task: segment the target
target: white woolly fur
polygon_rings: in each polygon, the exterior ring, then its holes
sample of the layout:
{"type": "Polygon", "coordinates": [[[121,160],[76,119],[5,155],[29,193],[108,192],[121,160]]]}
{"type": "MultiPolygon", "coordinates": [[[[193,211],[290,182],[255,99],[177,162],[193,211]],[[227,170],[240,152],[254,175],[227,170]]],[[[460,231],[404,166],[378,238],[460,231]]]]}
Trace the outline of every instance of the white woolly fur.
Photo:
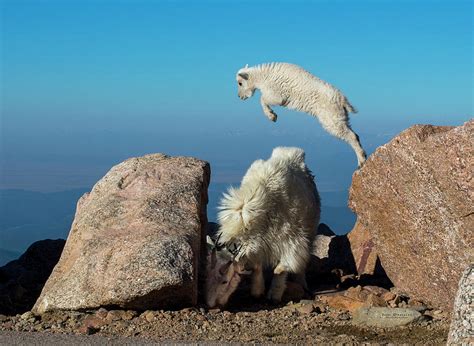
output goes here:
{"type": "Polygon", "coordinates": [[[282,106],[309,114],[318,118],[324,129],[331,134],[349,143],[356,153],[359,167],[365,162],[366,155],[360,143],[359,138],[350,127],[348,113],[356,113],[357,111],[340,91],[328,83],[313,75],[297,65],[286,63],[271,63],[250,67],[245,67],[239,70],[236,76],[238,84],[238,94],[241,99],[246,99],[252,96],[257,88],[261,91],[261,104],[265,115],[272,121],[277,121],[277,115],[270,106],[282,106]]]}
{"type": "MultiPolygon", "coordinates": [[[[253,267],[272,266],[276,275],[280,275],[280,279],[275,284],[275,277],[269,294],[271,299],[279,300],[285,287],[286,273],[295,273],[301,275],[304,282],[304,274],[310,255],[310,251],[314,233],[319,222],[320,214],[320,200],[313,176],[304,161],[305,155],[302,149],[296,148],[276,147],[268,161],[258,160],[251,165],[243,179],[240,188],[231,188],[221,201],[218,219],[221,226],[218,232],[220,241],[225,244],[234,243],[242,247],[236,260],[239,264],[253,267]]],[[[262,287],[253,290],[261,293],[262,287]]]]}

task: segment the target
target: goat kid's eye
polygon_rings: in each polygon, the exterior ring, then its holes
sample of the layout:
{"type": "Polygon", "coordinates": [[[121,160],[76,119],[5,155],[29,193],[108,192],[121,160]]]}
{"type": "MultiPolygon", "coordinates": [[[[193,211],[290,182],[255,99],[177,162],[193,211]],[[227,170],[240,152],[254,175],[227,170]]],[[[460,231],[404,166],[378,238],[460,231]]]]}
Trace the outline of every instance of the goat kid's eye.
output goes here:
{"type": "Polygon", "coordinates": [[[237,85],[242,86],[242,83],[240,82],[237,83],[239,84],[237,85]]]}

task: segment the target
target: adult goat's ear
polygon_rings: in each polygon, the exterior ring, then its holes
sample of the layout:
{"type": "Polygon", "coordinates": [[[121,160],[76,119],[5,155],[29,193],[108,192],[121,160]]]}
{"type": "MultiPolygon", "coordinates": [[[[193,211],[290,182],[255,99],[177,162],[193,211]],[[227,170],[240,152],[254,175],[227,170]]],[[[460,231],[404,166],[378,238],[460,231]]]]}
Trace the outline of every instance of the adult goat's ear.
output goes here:
{"type": "Polygon", "coordinates": [[[221,275],[225,275],[227,272],[230,266],[233,262],[232,261],[228,261],[228,262],[219,268],[219,272],[221,275]]]}
{"type": "Polygon", "coordinates": [[[217,252],[216,248],[213,248],[209,257],[208,255],[208,260],[210,263],[210,268],[212,269],[216,266],[217,260],[217,252]]]}
{"type": "Polygon", "coordinates": [[[248,73],[247,73],[241,72],[243,73],[239,73],[238,75],[245,80],[248,80],[249,76],[248,73]]]}

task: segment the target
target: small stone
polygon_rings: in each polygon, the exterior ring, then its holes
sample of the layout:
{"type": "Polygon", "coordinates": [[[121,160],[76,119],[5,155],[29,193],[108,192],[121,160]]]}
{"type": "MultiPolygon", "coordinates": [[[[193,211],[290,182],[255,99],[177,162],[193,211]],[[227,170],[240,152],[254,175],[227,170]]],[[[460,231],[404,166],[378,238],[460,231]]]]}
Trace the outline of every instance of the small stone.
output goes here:
{"type": "Polygon", "coordinates": [[[107,309],[103,308],[98,309],[95,313],[95,314],[97,317],[105,319],[106,318],[108,313],[107,309]]]}
{"type": "Polygon", "coordinates": [[[181,312],[186,313],[190,313],[195,311],[195,309],[191,307],[186,307],[188,308],[184,308],[180,310],[181,312]]]}
{"type": "Polygon", "coordinates": [[[344,296],[354,299],[360,300],[359,299],[359,295],[360,295],[362,291],[362,287],[359,285],[357,286],[348,288],[344,294],[344,296]]]}
{"type": "Polygon", "coordinates": [[[387,305],[384,299],[372,293],[370,293],[365,302],[367,307],[384,307],[387,305]]]}
{"type": "Polygon", "coordinates": [[[364,305],[364,302],[340,295],[335,295],[331,296],[323,296],[321,297],[321,301],[327,303],[328,306],[332,308],[343,310],[351,311],[352,312],[361,307],[364,305]]]}
{"type": "Polygon", "coordinates": [[[390,307],[399,307],[397,306],[401,303],[402,299],[401,301],[401,297],[400,295],[396,295],[394,299],[393,299],[388,303],[390,307]]]}
{"type": "Polygon", "coordinates": [[[108,312],[106,317],[104,318],[109,322],[122,320],[122,316],[121,311],[117,310],[112,310],[108,312]]]}
{"type": "Polygon", "coordinates": [[[128,321],[133,319],[133,318],[137,316],[137,313],[135,311],[131,310],[126,310],[128,311],[122,311],[121,316],[122,320],[128,321]]]}
{"type": "Polygon", "coordinates": [[[105,321],[101,318],[95,315],[90,315],[85,318],[81,324],[81,325],[77,330],[78,333],[83,334],[89,335],[93,334],[99,330],[102,326],[106,325],[106,321],[105,321]]]}
{"type": "Polygon", "coordinates": [[[416,299],[410,298],[408,301],[408,303],[409,307],[413,308],[418,307],[425,307],[426,309],[426,305],[421,301],[416,299]]]}
{"type": "Polygon", "coordinates": [[[315,312],[319,314],[325,312],[327,309],[327,305],[325,303],[317,301],[319,302],[313,302],[314,312],[315,312]]]}
{"type": "Polygon", "coordinates": [[[349,313],[345,312],[343,313],[342,313],[337,316],[339,320],[350,320],[351,317],[349,313]]]}
{"type": "Polygon", "coordinates": [[[353,316],[353,323],[359,325],[364,325],[374,327],[388,328],[408,325],[408,324],[422,320],[422,315],[417,311],[411,309],[397,308],[392,309],[384,307],[372,307],[368,308],[361,308],[356,311],[353,316]]]}
{"type": "Polygon", "coordinates": [[[385,293],[382,296],[382,298],[385,300],[383,301],[389,302],[395,299],[396,298],[396,294],[392,292],[389,291],[385,293]]]}
{"type": "Polygon", "coordinates": [[[301,299],[299,303],[302,305],[308,305],[308,304],[312,305],[314,302],[313,300],[307,299],[303,299],[302,301],[301,299]]]}
{"type": "Polygon", "coordinates": [[[371,293],[371,292],[360,286],[356,286],[358,287],[353,288],[355,287],[350,288],[347,290],[345,295],[351,298],[365,302],[368,298],[371,293]]]}
{"type": "Polygon", "coordinates": [[[312,303],[310,304],[304,304],[300,306],[296,309],[300,314],[309,314],[313,312],[314,311],[314,307],[312,303]]]}
{"type": "Polygon", "coordinates": [[[2,314],[0,314],[0,322],[3,322],[7,320],[8,319],[7,316],[6,316],[2,314]]]}
{"type": "Polygon", "coordinates": [[[3,325],[4,330],[8,330],[12,328],[14,324],[13,323],[12,321],[7,321],[9,322],[5,322],[3,325]]]}
{"type": "Polygon", "coordinates": [[[202,321],[206,320],[206,317],[202,315],[197,315],[196,318],[196,320],[201,321],[202,321]]]}
{"type": "Polygon", "coordinates": [[[369,291],[369,292],[381,297],[382,296],[386,293],[389,292],[388,290],[382,287],[370,285],[366,286],[364,286],[363,289],[369,291]]]}
{"type": "Polygon", "coordinates": [[[398,305],[398,307],[403,308],[407,307],[408,305],[405,301],[401,301],[398,305]]]}
{"type": "Polygon", "coordinates": [[[35,318],[34,314],[30,311],[28,311],[20,315],[20,319],[23,320],[28,320],[32,318],[35,318]]]}
{"type": "Polygon", "coordinates": [[[155,319],[155,315],[153,311],[149,311],[145,313],[144,314],[145,319],[149,322],[151,322],[155,319]]]}
{"type": "Polygon", "coordinates": [[[427,306],[423,305],[419,305],[411,306],[409,304],[409,308],[417,311],[421,313],[423,313],[427,310],[427,306]]]}

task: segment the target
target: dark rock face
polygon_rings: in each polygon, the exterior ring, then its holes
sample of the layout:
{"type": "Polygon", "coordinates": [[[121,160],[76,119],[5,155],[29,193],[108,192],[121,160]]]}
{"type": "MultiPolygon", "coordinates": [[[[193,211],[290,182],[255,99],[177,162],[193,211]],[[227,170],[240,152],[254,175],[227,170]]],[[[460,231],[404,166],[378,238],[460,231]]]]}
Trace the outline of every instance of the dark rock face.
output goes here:
{"type": "Polygon", "coordinates": [[[474,227],[474,180],[472,175],[474,163],[474,119],[458,127],[445,127],[416,125],[406,130],[385,145],[378,148],[361,169],[354,173],[350,194],[349,206],[358,214],[358,223],[369,231],[382,265],[390,279],[396,287],[414,297],[449,310],[453,303],[459,277],[473,255],[474,243],[473,231],[474,227]]]}
{"type": "Polygon", "coordinates": [[[311,274],[327,274],[336,269],[340,269],[346,274],[350,274],[355,273],[356,269],[349,242],[346,235],[336,236],[326,224],[321,223],[318,227],[315,238],[313,242],[313,248],[311,260],[307,271],[311,274]]]}
{"type": "Polygon", "coordinates": [[[474,299],[474,264],[471,263],[461,276],[458,291],[455,299],[450,330],[448,337],[448,345],[466,345],[474,343],[474,315],[473,311],[474,299]]]}
{"type": "MultiPolygon", "coordinates": [[[[391,287],[392,285],[381,265],[374,247],[374,244],[370,233],[357,223],[352,231],[345,235],[335,235],[328,226],[323,223],[319,225],[313,244],[313,248],[311,260],[308,267],[308,275],[312,282],[328,280],[332,281],[327,274],[349,275],[358,276],[357,280],[359,284],[364,284],[368,285],[373,284],[380,285],[384,287],[391,287]]],[[[339,278],[335,281],[339,282],[339,278]]]]}
{"type": "Polygon", "coordinates": [[[33,243],[19,259],[12,261],[0,268],[0,314],[12,315],[29,311],[33,306],[40,294],[45,283],[59,259],[66,241],[62,239],[52,240],[47,239],[33,243]]]}
{"type": "Polygon", "coordinates": [[[354,260],[354,264],[358,275],[374,275],[381,274],[377,265],[378,256],[375,249],[375,245],[370,232],[357,222],[352,230],[347,235],[354,260]]]}
{"type": "Polygon", "coordinates": [[[205,253],[205,244],[207,192],[210,176],[210,169],[208,163],[193,158],[169,157],[159,153],[127,160],[111,169],[92,189],[79,200],[75,217],[61,259],[51,275],[32,311],[40,314],[47,311],[89,309],[105,306],[116,306],[128,309],[144,310],[197,304],[199,267],[200,259],[205,253]]]}

